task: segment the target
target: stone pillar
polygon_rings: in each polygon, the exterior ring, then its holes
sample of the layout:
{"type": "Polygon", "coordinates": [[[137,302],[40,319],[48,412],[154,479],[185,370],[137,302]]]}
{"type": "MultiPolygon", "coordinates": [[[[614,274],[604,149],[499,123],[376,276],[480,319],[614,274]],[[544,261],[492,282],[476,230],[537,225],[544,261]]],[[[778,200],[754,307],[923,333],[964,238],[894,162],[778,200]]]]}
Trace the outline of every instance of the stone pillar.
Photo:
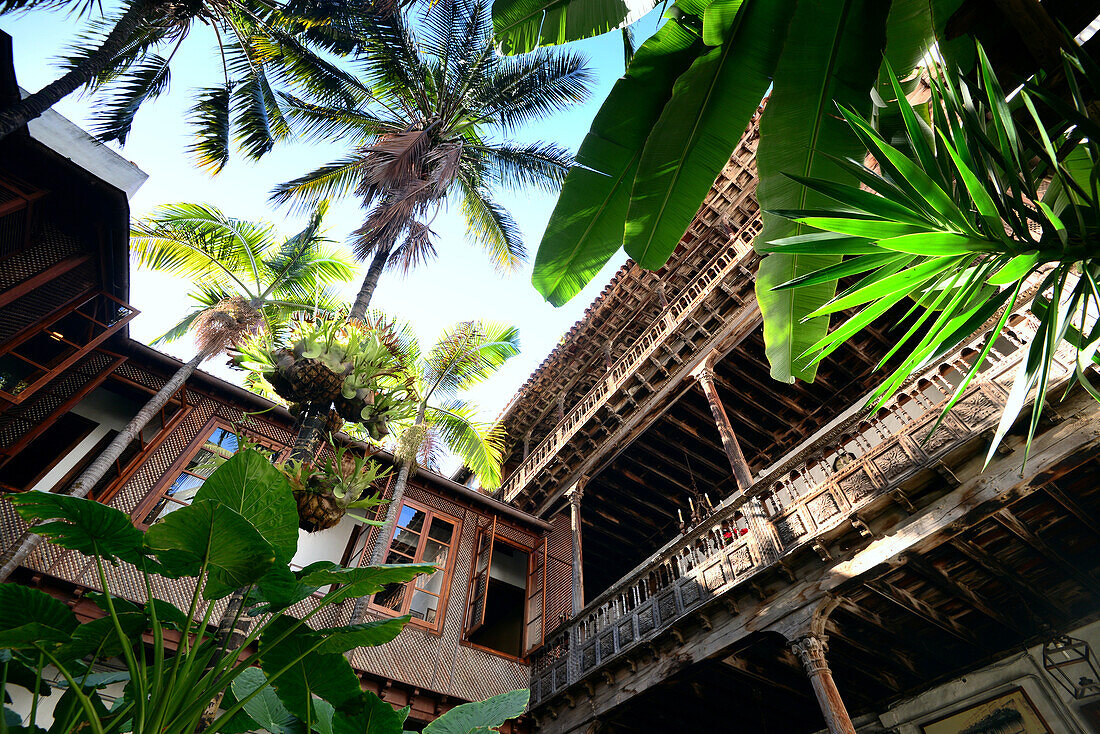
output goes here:
{"type": "MultiPolygon", "coordinates": [[[[753,483],[752,475],[735,434],[732,424],[724,408],[714,383],[716,377],[712,367],[716,355],[712,354],[706,358],[700,367],[693,374],[700,384],[706,396],[726,454],[740,492],[744,494],[750,489],[753,483]]],[[[744,503],[741,509],[750,530],[761,564],[766,565],[778,559],[779,551],[762,503],[758,497],[753,497],[744,503]]]]}
{"type": "Polygon", "coordinates": [[[572,616],[576,617],[584,607],[582,538],[581,529],[581,502],[587,477],[582,477],[566,492],[570,505],[571,530],[572,534],[572,616]]]}
{"type": "Polygon", "coordinates": [[[806,635],[792,642],[790,646],[802,665],[809,679],[825,720],[829,734],[855,734],[855,730],[833,678],[825,656],[827,649],[827,637],[823,635],[806,635]]]}

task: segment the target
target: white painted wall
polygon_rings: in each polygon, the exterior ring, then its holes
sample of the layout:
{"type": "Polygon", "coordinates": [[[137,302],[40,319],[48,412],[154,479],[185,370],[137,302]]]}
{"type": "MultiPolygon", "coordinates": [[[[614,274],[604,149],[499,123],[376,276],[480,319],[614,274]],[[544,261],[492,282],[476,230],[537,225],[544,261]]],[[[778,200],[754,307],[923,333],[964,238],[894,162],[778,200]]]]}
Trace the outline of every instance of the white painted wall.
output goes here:
{"type": "MultiPolygon", "coordinates": [[[[949,682],[898,704],[880,715],[863,717],[857,724],[858,734],[869,734],[887,731],[897,734],[922,734],[922,726],[963,710],[1016,688],[1022,688],[1048,726],[1057,734],[1089,734],[1093,731],[1079,713],[1080,707],[1100,700],[1100,695],[1077,701],[1043,668],[1042,646],[1038,645],[949,682]]],[[[1088,642],[1094,654],[1100,650],[1100,621],[1071,631],[1068,635],[1088,642]]]]}
{"type": "MultiPolygon", "coordinates": [[[[102,386],[91,392],[70,411],[100,424],[42,478],[32,489],[40,491],[52,491],[60,480],[95,447],[102,438],[110,431],[123,429],[142,406],[102,386]]],[[[159,422],[146,427],[143,432],[143,437],[148,441],[159,431],[159,422]]]]}
{"type": "Polygon", "coordinates": [[[328,530],[312,533],[299,530],[298,551],[292,560],[293,565],[304,567],[314,562],[324,560],[339,563],[347,545],[354,527],[358,524],[356,520],[345,516],[338,525],[328,530]]]}
{"type": "MultiPolygon", "coordinates": [[[[65,680],[54,666],[47,666],[43,671],[43,677],[52,687],[50,695],[40,696],[35,717],[36,725],[47,729],[53,722],[53,711],[66,689],[57,684],[65,680]]],[[[34,697],[27,689],[10,684],[6,689],[12,700],[7,706],[23,718],[23,724],[28,725],[34,697]]],[[[123,695],[124,683],[114,683],[99,689],[100,696],[109,709],[115,699],[123,695]]],[[[98,665],[93,667],[96,672],[106,670],[98,665]]]]}

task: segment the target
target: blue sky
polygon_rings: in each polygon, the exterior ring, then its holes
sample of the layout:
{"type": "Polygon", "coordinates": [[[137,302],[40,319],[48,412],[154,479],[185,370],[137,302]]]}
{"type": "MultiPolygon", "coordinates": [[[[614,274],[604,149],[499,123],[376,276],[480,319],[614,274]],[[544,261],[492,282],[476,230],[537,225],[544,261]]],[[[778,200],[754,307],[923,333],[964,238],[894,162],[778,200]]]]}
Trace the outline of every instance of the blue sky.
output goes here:
{"type": "MultiPolygon", "coordinates": [[[[423,342],[430,343],[447,324],[473,318],[505,320],[520,327],[523,350],[494,380],[473,393],[486,418],[494,417],[626,259],[620,252],[580,296],[557,310],[543,300],[530,284],[530,267],[504,278],[493,271],[479,249],[465,242],[463,221],[457,211],[444,211],[434,223],[440,257],[405,279],[397,273],[385,273],[371,305],[411,321],[423,342]]],[[[279,147],[258,163],[234,162],[215,178],[194,167],[185,152],[190,133],[183,117],[191,103],[190,90],[222,76],[210,32],[201,28],[184,44],[174,62],[169,94],[141,108],[128,143],[119,151],[151,176],[131,202],[133,216],[140,216],[161,204],[182,201],[211,203],[237,218],[269,218],[287,235],[297,231],[303,219],[266,202],[271,187],[343,154],[339,141],[327,145],[293,144],[279,147]]],[[[56,58],[72,43],[82,24],[78,18],[57,12],[37,11],[28,15],[0,17],[0,27],[14,37],[16,74],[22,87],[35,91],[59,75],[56,58]]],[[[623,70],[622,36],[617,32],[573,45],[586,55],[599,80],[591,100],[513,136],[522,140],[553,140],[575,151],[607,91],[623,70]]],[[[187,311],[186,284],[159,274],[136,271],[132,278],[131,303],[143,312],[131,326],[134,337],[149,342],[187,311]]],[[[523,195],[499,197],[520,225],[532,258],[556,198],[533,190],[523,195]]],[[[341,241],[360,224],[361,214],[356,200],[335,201],[327,220],[331,237],[341,241]]],[[[54,109],[85,128],[96,100],[73,95],[54,109]]],[[[237,382],[239,376],[215,359],[203,368],[237,382]]],[[[193,346],[182,341],[162,348],[178,357],[190,358],[193,346]]],[[[638,24],[651,33],[658,14],[653,13],[638,24]]]]}

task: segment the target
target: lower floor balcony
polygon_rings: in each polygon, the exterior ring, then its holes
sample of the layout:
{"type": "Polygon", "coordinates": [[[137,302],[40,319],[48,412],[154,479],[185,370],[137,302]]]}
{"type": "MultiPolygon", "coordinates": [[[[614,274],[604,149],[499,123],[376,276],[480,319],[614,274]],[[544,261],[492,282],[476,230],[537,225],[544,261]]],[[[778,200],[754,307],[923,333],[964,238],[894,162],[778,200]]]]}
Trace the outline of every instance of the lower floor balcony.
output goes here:
{"type": "MultiPolygon", "coordinates": [[[[561,625],[532,656],[532,710],[547,732],[584,731],[595,722],[634,731],[654,712],[687,705],[669,690],[709,699],[715,720],[695,712],[692,726],[711,726],[739,714],[752,732],[855,731],[850,718],[1028,642],[1040,642],[1099,611],[1095,578],[1100,530],[1095,451],[1100,441],[1100,411],[1087,395],[1072,392],[1045,413],[1024,475],[1020,436],[1010,435],[985,467],[987,449],[1021,359],[1021,344],[1036,322],[1022,309],[992,348],[988,362],[938,428],[940,413],[984,343],[984,333],[911,381],[889,404],[870,417],[856,401],[801,445],[710,511],[697,506],[680,534],[561,625]],[[770,725],[753,717],[775,715],[770,725]]],[[[1052,386],[1067,382],[1072,370],[1072,352],[1059,353],[1052,386]]]]}

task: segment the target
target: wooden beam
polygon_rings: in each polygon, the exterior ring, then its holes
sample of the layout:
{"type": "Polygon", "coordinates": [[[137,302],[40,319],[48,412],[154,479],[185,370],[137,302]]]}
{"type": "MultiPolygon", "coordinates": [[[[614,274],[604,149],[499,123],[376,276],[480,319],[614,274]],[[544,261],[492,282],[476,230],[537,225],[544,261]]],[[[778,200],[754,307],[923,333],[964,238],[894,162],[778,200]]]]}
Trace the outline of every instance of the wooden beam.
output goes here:
{"type": "Polygon", "coordinates": [[[1068,495],[1054,482],[1050,482],[1043,486],[1043,490],[1056,502],[1077,519],[1094,534],[1100,536],[1100,523],[1094,515],[1077,503],[1077,501],[1068,495]]]}
{"type": "Polygon", "coordinates": [[[12,302],[77,267],[89,261],[93,256],[89,253],[85,253],[71,256],[62,260],[54,265],[16,284],[0,293],[0,307],[4,307],[12,302]]]}
{"type": "Polygon", "coordinates": [[[908,591],[895,586],[883,579],[865,581],[864,586],[929,624],[970,645],[983,647],[971,631],[908,591]]]}
{"type": "Polygon", "coordinates": [[[991,607],[974,592],[971,588],[963,586],[951,578],[943,571],[926,559],[918,554],[904,554],[903,559],[907,568],[946,595],[954,597],[1008,629],[1018,633],[1023,633],[1024,629],[1013,619],[991,607]]]}
{"type": "Polygon", "coordinates": [[[1007,507],[994,514],[992,518],[1042,556],[1049,562],[1078,583],[1086,592],[1095,597],[1100,595],[1097,589],[1097,581],[1093,575],[1081,569],[1075,564],[1071,562],[1039,536],[1024,522],[1014,515],[1007,507]]]}
{"type": "Polygon", "coordinates": [[[986,550],[967,540],[960,538],[950,540],[950,545],[991,577],[1005,586],[1023,601],[1022,608],[1040,624],[1047,624],[1051,621],[1033,612],[1033,607],[1044,609],[1058,620],[1066,619],[1067,611],[1062,605],[1049,598],[1021,580],[1014,569],[1010,568],[986,550]]]}
{"type": "MultiPolygon", "coordinates": [[[[924,676],[919,672],[912,658],[897,648],[897,635],[889,634],[890,640],[889,644],[882,646],[873,646],[866,644],[855,636],[846,634],[836,622],[830,619],[826,623],[826,632],[831,642],[838,641],[858,652],[870,659],[877,661],[876,671],[886,664],[897,662],[912,676],[918,680],[923,680],[924,676]]],[[[831,648],[835,653],[837,645],[831,644],[831,648]]]]}

